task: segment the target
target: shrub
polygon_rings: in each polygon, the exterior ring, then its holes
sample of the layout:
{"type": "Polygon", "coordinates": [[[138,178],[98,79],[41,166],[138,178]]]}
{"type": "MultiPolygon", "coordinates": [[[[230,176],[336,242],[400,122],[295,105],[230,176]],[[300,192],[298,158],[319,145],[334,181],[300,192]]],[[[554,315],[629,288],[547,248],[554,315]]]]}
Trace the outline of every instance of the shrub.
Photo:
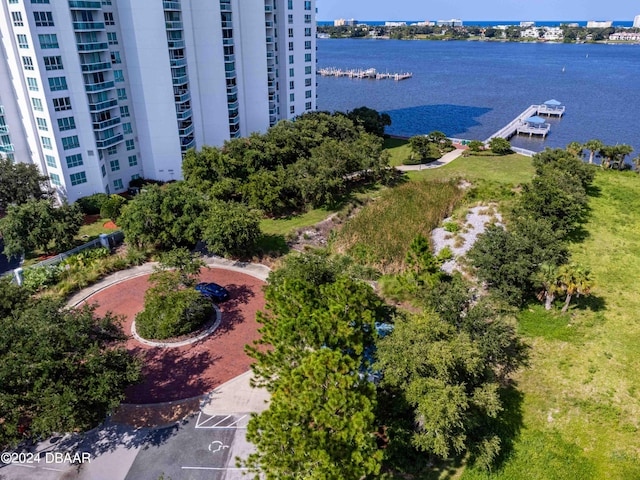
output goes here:
{"type": "Polygon", "coordinates": [[[484,144],[482,141],[476,140],[472,140],[468,145],[470,151],[475,152],[479,152],[484,149],[484,144]]]}
{"type": "Polygon", "coordinates": [[[449,221],[450,222],[445,222],[443,225],[444,230],[451,233],[457,233],[460,229],[460,228],[459,224],[455,222],[449,221]]]}
{"type": "Polygon", "coordinates": [[[489,142],[489,146],[492,152],[498,155],[505,155],[511,153],[511,145],[509,141],[503,138],[499,137],[493,137],[489,142]]]}
{"type": "Polygon", "coordinates": [[[24,288],[31,292],[36,292],[56,283],[58,281],[60,273],[60,268],[55,265],[29,268],[24,269],[23,276],[23,284],[24,288]]]}
{"type": "Polygon", "coordinates": [[[103,203],[101,207],[100,212],[101,217],[105,218],[109,218],[116,222],[122,213],[122,209],[127,202],[125,198],[119,195],[113,194],[105,201],[103,203]]]}
{"type": "Polygon", "coordinates": [[[96,215],[100,213],[103,203],[109,199],[109,195],[102,193],[98,193],[80,198],[75,202],[80,208],[83,214],[88,215],[96,215]]]}
{"type": "Polygon", "coordinates": [[[199,328],[211,317],[213,310],[212,303],[194,289],[186,289],[174,291],[166,291],[161,285],[149,289],[145,296],[145,309],[136,315],[136,327],[138,334],[144,338],[162,340],[187,334],[195,331],[199,328]]]}

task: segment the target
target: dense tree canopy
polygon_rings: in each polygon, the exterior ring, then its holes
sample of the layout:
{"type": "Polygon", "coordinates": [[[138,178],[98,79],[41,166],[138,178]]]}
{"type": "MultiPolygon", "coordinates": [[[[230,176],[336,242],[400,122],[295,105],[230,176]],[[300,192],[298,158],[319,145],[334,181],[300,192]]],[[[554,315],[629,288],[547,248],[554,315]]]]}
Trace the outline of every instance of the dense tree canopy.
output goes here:
{"type": "Polygon", "coordinates": [[[124,399],[124,389],[140,380],[140,365],[120,344],[126,338],[119,326],[119,320],[109,314],[101,318],[96,317],[91,306],[69,311],[63,308],[63,303],[49,298],[30,300],[18,294],[8,282],[0,281],[0,298],[3,304],[0,314],[0,328],[4,334],[0,338],[0,447],[17,443],[27,436],[46,437],[55,432],[68,432],[93,428],[124,399]],[[5,308],[8,298],[12,299],[9,313],[5,308]]]}
{"type": "Polygon", "coordinates": [[[257,384],[265,386],[272,394],[269,409],[251,419],[246,437],[257,445],[257,452],[249,457],[247,464],[254,472],[262,471],[269,479],[329,478],[347,480],[379,472],[381,455],[377,450],[374,434],[376,393],[366,374],[370,360],[366,355],[377,338],[376,323],[384,318],[383,304],[368,285],[343,277],[334,280],[331,268],[321,268],[315,258],[308,264],[312,266],[309,275],[300,273],[304,268],[304,261],[291,266],[292,278],[281,277],[266,288],[267,311],[257,314],[262,325],[262,338],[246,351],[257,361],[253,366],[257,384]],[[302,278],[316,278],[310,282],[302,278]]]}
{"type": "Polygon", "coordinates": [[[6,211],[10,204],[15,204],[19,205],[24,203],[31,199],[39,200],[50,197],[50,188],[48,184],[48,177],[42,175],[34,164],[28,164],[20,162],[14,162],[7,158],[0,157],[0,214],[6,211]]]}
{"type": "Polygon", "coordinates": [[[62,252],[72,247],[74,242],[74,238],[81,226],[84,218],[77,204],[64,204],[58,207],[54,205],[53,200],[49,199],[39,200],[31,199],[20,205],[13,204],[8,207],[7,214],[0,222],[0,230],[3,236],[5,245],[4,253],[8,256],[17,256],[36,249],[40,249],[48,253],[52,251],[62,252]]]}
{"type": "Polygon", "coordinates": [[[347,115],[354,123],[354,124],[362,126],[366,132],[376,135],[380,137],[384,136],[385,127],[392,125],[391,117],[385,113],[380,113],[373,109],[363,106],[348,112],[347,115]]]}

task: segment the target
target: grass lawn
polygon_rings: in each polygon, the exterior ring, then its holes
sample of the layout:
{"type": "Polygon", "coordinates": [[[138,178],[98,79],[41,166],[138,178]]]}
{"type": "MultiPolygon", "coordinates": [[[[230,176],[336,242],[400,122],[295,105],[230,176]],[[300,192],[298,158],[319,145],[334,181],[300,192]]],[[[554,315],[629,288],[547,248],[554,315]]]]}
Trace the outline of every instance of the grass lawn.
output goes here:
{"type": "Polygon", "coordinates": [[[80,241],[80,243],[85,243],[97,238],[103,233],[108,234],[112,233],[117,230],[104,227],[104,224],[110,221],[111,219],[98,217],[94,222],[84,225],[80,228],[79,232],[76,236],[76,239],[80,241]]]}
{"type": "Polygon", "coordinates": [[[640,418],[640,321],[638,315],[640,311],[640,177],[636,173],[598,172],[595,183],[599,193],[591,198],[592,215],[585,227],[588,235],[584,241],[571,245],[573,260],[590,268],[596,283],[593,297],[574,306],[566,316],[548,313],[536,304],[519,314],[519,331],[533,347],[530,366],[518,375],[518,387],[524,394],[522,409],[522,428],[506,461],[491,473],[468,469],[460,476],[464,480],[489,479],[504,480],[519,479],[640,479],[640,434],[638,430],[640,418]]]}
{"type": "Polygon", "coordinates": [[[392,138],[385,138],[384,143],[384,149],[388,152],[390,156],[390,160],[389,162],[391,166],[399,166],[403,164],[403,161],[411,157],[411,150],[409,145],[408,140],[392,138]]]}

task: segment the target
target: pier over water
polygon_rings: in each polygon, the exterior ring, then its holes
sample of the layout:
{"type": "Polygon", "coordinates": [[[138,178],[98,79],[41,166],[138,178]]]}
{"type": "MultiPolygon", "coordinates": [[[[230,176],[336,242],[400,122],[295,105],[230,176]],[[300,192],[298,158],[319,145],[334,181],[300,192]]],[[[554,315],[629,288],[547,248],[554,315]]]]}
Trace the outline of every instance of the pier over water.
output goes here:
{"type": "Polygon", "coordinates": [[[517,134],[525,134],[530,136],[537,135],[544,137],[549,133],[551,126],[539,116],[542,115],[562,117],[565,112],[565,107],[555,100],[550,100],[541,105],[532,105],[504,127],[499,130],[486,139],[485,144],[495,137],[509,139],[517,134]]]}
{"type": "Polygon", "coordinates": [[[356,79],[371,79],[378,80],[391,79],[395,81],[399,81],[411,78],[413,74],[409,72],[399,73],[377,72],[375,68],[365,69],[359,69],[343,70],[338,68],[330,67],[328,68],[318,69],[317,74],[322,76],[345,77],[356,79]]]}

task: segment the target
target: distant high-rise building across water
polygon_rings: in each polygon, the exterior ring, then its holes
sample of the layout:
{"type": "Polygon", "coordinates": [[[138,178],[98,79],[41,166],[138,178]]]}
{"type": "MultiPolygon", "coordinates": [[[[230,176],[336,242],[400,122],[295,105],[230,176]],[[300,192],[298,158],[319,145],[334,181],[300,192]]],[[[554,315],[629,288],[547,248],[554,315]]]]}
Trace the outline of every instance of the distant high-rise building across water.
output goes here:
{"type": "Polygon", "coordinates": [[[131,180],[142,177],[168,181],[181,178],[181,157],[187,149],[221,144],[226,140],[266,129],[281,119],[290,118],[316,108],[316,43],[315,0],[191,0],[25,1],[9,0],[0,4],[1,55],[0,62],[0,155],[35,164],[50,178],[52,186],[71,201],[96,192],[117,193],[126,190],[131,180]]]}
{"type": "Polygon", "coordinates": [[[634,19],[633,26],[635,28],[640,28],[640,15],[636,15],[634,19]]]}

